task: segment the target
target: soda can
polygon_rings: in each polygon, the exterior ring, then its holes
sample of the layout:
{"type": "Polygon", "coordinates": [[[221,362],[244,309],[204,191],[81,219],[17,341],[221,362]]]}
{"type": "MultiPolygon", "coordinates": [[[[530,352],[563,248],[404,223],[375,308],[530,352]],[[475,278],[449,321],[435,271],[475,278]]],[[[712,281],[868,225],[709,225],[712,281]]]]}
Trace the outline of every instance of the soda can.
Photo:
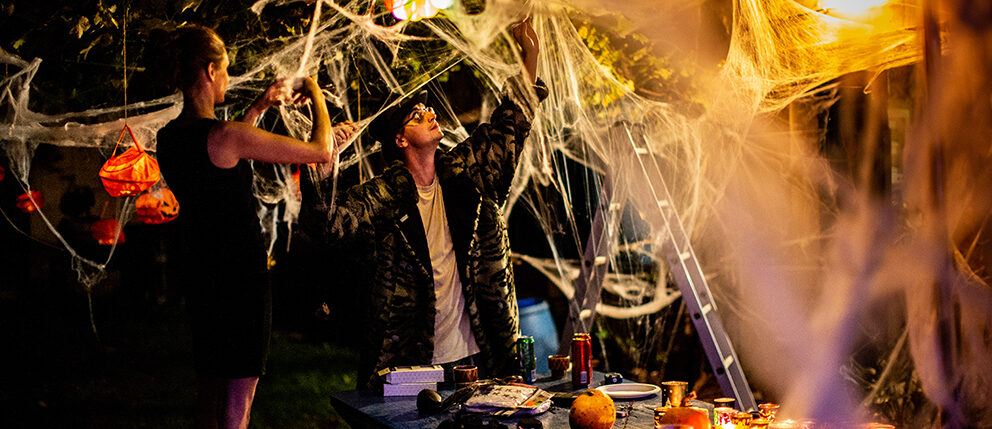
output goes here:
{"type": "Polygon", "coordinates": [[[531,336],[520,336],[517,341],[517,348],[518,360],[520,368],[520,374],[525,384],[531,384],[535,383],[537,378],[536,371],[536,359],[534,338],[531,336]]]}
{"type": "Polygon", "coordinates": [[[573,388],[577,388],[588,387],[591,380],[592,370],[591,353],[592,355],[591,336],[587,333],[577,333],[573,335],[571,346],[572,378],[573,388]]]}

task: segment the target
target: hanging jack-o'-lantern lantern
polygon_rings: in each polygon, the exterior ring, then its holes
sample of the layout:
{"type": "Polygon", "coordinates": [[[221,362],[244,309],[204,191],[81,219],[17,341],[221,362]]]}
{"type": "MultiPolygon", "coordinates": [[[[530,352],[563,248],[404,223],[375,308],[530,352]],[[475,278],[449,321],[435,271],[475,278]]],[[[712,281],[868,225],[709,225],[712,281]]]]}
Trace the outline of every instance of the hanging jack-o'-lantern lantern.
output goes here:
{"type": "MultiPolygon", "coordinates": [[[[160,177],[160,170],[157,161],[142,150],[129,126],[125,125],[118,139],[117,146],[122,142],[126,131],[130,136],[135,145],[119,155],[113,156],[104,163],[99,174],[105,188],[110,195],[116,197],[124,197],[137,195],[146,190],[159,181],[160,177]]],[[[116,153],[117,145],[113,151],[116,153]]]]}
{"type": "Polygon", "coordinates": [[[293,181],[295,185],[294,192],[294,196],[298,201],[302,201],[301,180],[301,168],[297,168],[295,172],[293,172],[291,176],[293,181]]]}
{"type": "Polygon", "coordinates": [[[102,219],[94,222],[91,226],[92,237],[101,245],[112,245],[116,243],[125,243],[125,238],[117,219],[102,219]]]}
{"type": "Polygon", "coordinates": [[[160,224],[168,222],[176,218],[179,213],[179,204],[173,193],[167,188],[163,188],[158,190],[149,192],[140,196],[135,202],[137,215],[138,220],[147,224],[160,224]]]}
{"type": "Polygon", "coordinates": [[[15,206],[23,212],[29,214],[39,210],[44,206],[44,197],[39,191],[31,190],[17,197],[15,201],[15,206]]]}

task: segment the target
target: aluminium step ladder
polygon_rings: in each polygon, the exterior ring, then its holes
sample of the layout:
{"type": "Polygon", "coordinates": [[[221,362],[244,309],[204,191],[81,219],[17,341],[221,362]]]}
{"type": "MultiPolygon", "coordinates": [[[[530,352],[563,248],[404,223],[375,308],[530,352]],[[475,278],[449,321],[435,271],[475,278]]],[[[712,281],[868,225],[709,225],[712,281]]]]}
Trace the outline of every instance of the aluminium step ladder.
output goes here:
{"type": "MultiPolygon", "coordinates": [[[[652,153],[643,133],[633,132],[627,123],[619,127],[622,137],[631,143],[632,153],[628,153],[634,168],[638,167],[646,174],[645,192],[649,193],[657,208],[641,214],[650,219],[652,225],[663,225],[665,231],[653,231],[662,234],[662,246],[672,277],[679,288],[688,311],[713,371],[724,394],[735,399],[740,410],[756,410],[757,405],[735,351],[717,312],[717,307],[678,214],[656,158],[652,153]]],[[[598,207],[586,246],[567,320],[561,336],[559,351],[567,352],[576,326],[587,332],[594,317],[604,279],[607,274],[610,258],[617,247],[619,224],[625,203],[613,202],[613,178],[607,176],[602,185],[598,207]]]]}

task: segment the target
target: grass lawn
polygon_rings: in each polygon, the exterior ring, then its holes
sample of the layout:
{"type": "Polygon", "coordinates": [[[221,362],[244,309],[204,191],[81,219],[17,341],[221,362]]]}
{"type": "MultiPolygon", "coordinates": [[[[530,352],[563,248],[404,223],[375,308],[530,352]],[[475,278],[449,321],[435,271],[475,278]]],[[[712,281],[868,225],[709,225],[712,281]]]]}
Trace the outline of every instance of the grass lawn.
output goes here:
{"type": "MultiPolygon", "coordinates": [[[[0,381],[0,428],[191,428],[195,378],[189,353],[189,339],[180,305],[145,304],[137,306],[94,299],[100,338],[98,342],[90,328],[84,295],[55,299],[40,287],[35,296],[20,294],[17,299],[0,299],[0,338],[6,349],[2,354],[5,362],[0,381]]],[[[351,347],[334,345],[313,335],[277,330],[273,337],[268,374],[260,380],[252,415],[251,428],[329,428],[346,427],[329,403],[329,393],[354,388],[357,356],[351,347]]]]}

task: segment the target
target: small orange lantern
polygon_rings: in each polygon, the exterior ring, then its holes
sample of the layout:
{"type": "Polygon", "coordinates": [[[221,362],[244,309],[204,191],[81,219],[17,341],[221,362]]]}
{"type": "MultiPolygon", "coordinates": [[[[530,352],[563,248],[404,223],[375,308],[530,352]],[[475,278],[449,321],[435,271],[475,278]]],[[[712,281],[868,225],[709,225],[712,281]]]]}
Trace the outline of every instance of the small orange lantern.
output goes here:
{"type": "Polygon", "coordinates": [[[110,195],[116,197],[124,197],[137,195],[146,190],[160,180],[160,170],[157,161],[142,150],[129,126],[125,125],[121,132],[114,150],[115,154],[126,132],[130,135],[134,145],[118,156],[113,156],[104,163],[99,174],[105,188],[110,195]]]}
{"type": "Polygon", "coordinates": [[[160,224],[168,222],[176,218],[179,213],[179,204],[173,193],[167,188],[163,188],[155,191],[149,192],[140,196],[135,202],[137,215],[138,220],[147,224],[160,224]]]}
{"type": "Polygon", "coordinates": [[[17,197],[15,201],[15,206],[23,212],[29,214],[39,210],[44,206],[44,197],[39,191],[31,190],[17,197]]]}
{"type": "Polygon", "coordinates": [[[301,180],[301,168],[297,168],[295,172],[292,173],[292,179],[295,184],[294,197],[298,200],[302,201],[301,180]]]}
{"type": "Polygon", "coordinates": [[[6,170],[4,167],[0,166],[0,182],[2,182],[4,180],[6,172],[6,170]]]}
{"type": "Polygon", "coordinates": [[[125,238],[117,219],[104,219],[96,221],[92,224],[90,229],[93,237],[100,245],[112,245],[116,243],[125,243],[125,238]]]}

